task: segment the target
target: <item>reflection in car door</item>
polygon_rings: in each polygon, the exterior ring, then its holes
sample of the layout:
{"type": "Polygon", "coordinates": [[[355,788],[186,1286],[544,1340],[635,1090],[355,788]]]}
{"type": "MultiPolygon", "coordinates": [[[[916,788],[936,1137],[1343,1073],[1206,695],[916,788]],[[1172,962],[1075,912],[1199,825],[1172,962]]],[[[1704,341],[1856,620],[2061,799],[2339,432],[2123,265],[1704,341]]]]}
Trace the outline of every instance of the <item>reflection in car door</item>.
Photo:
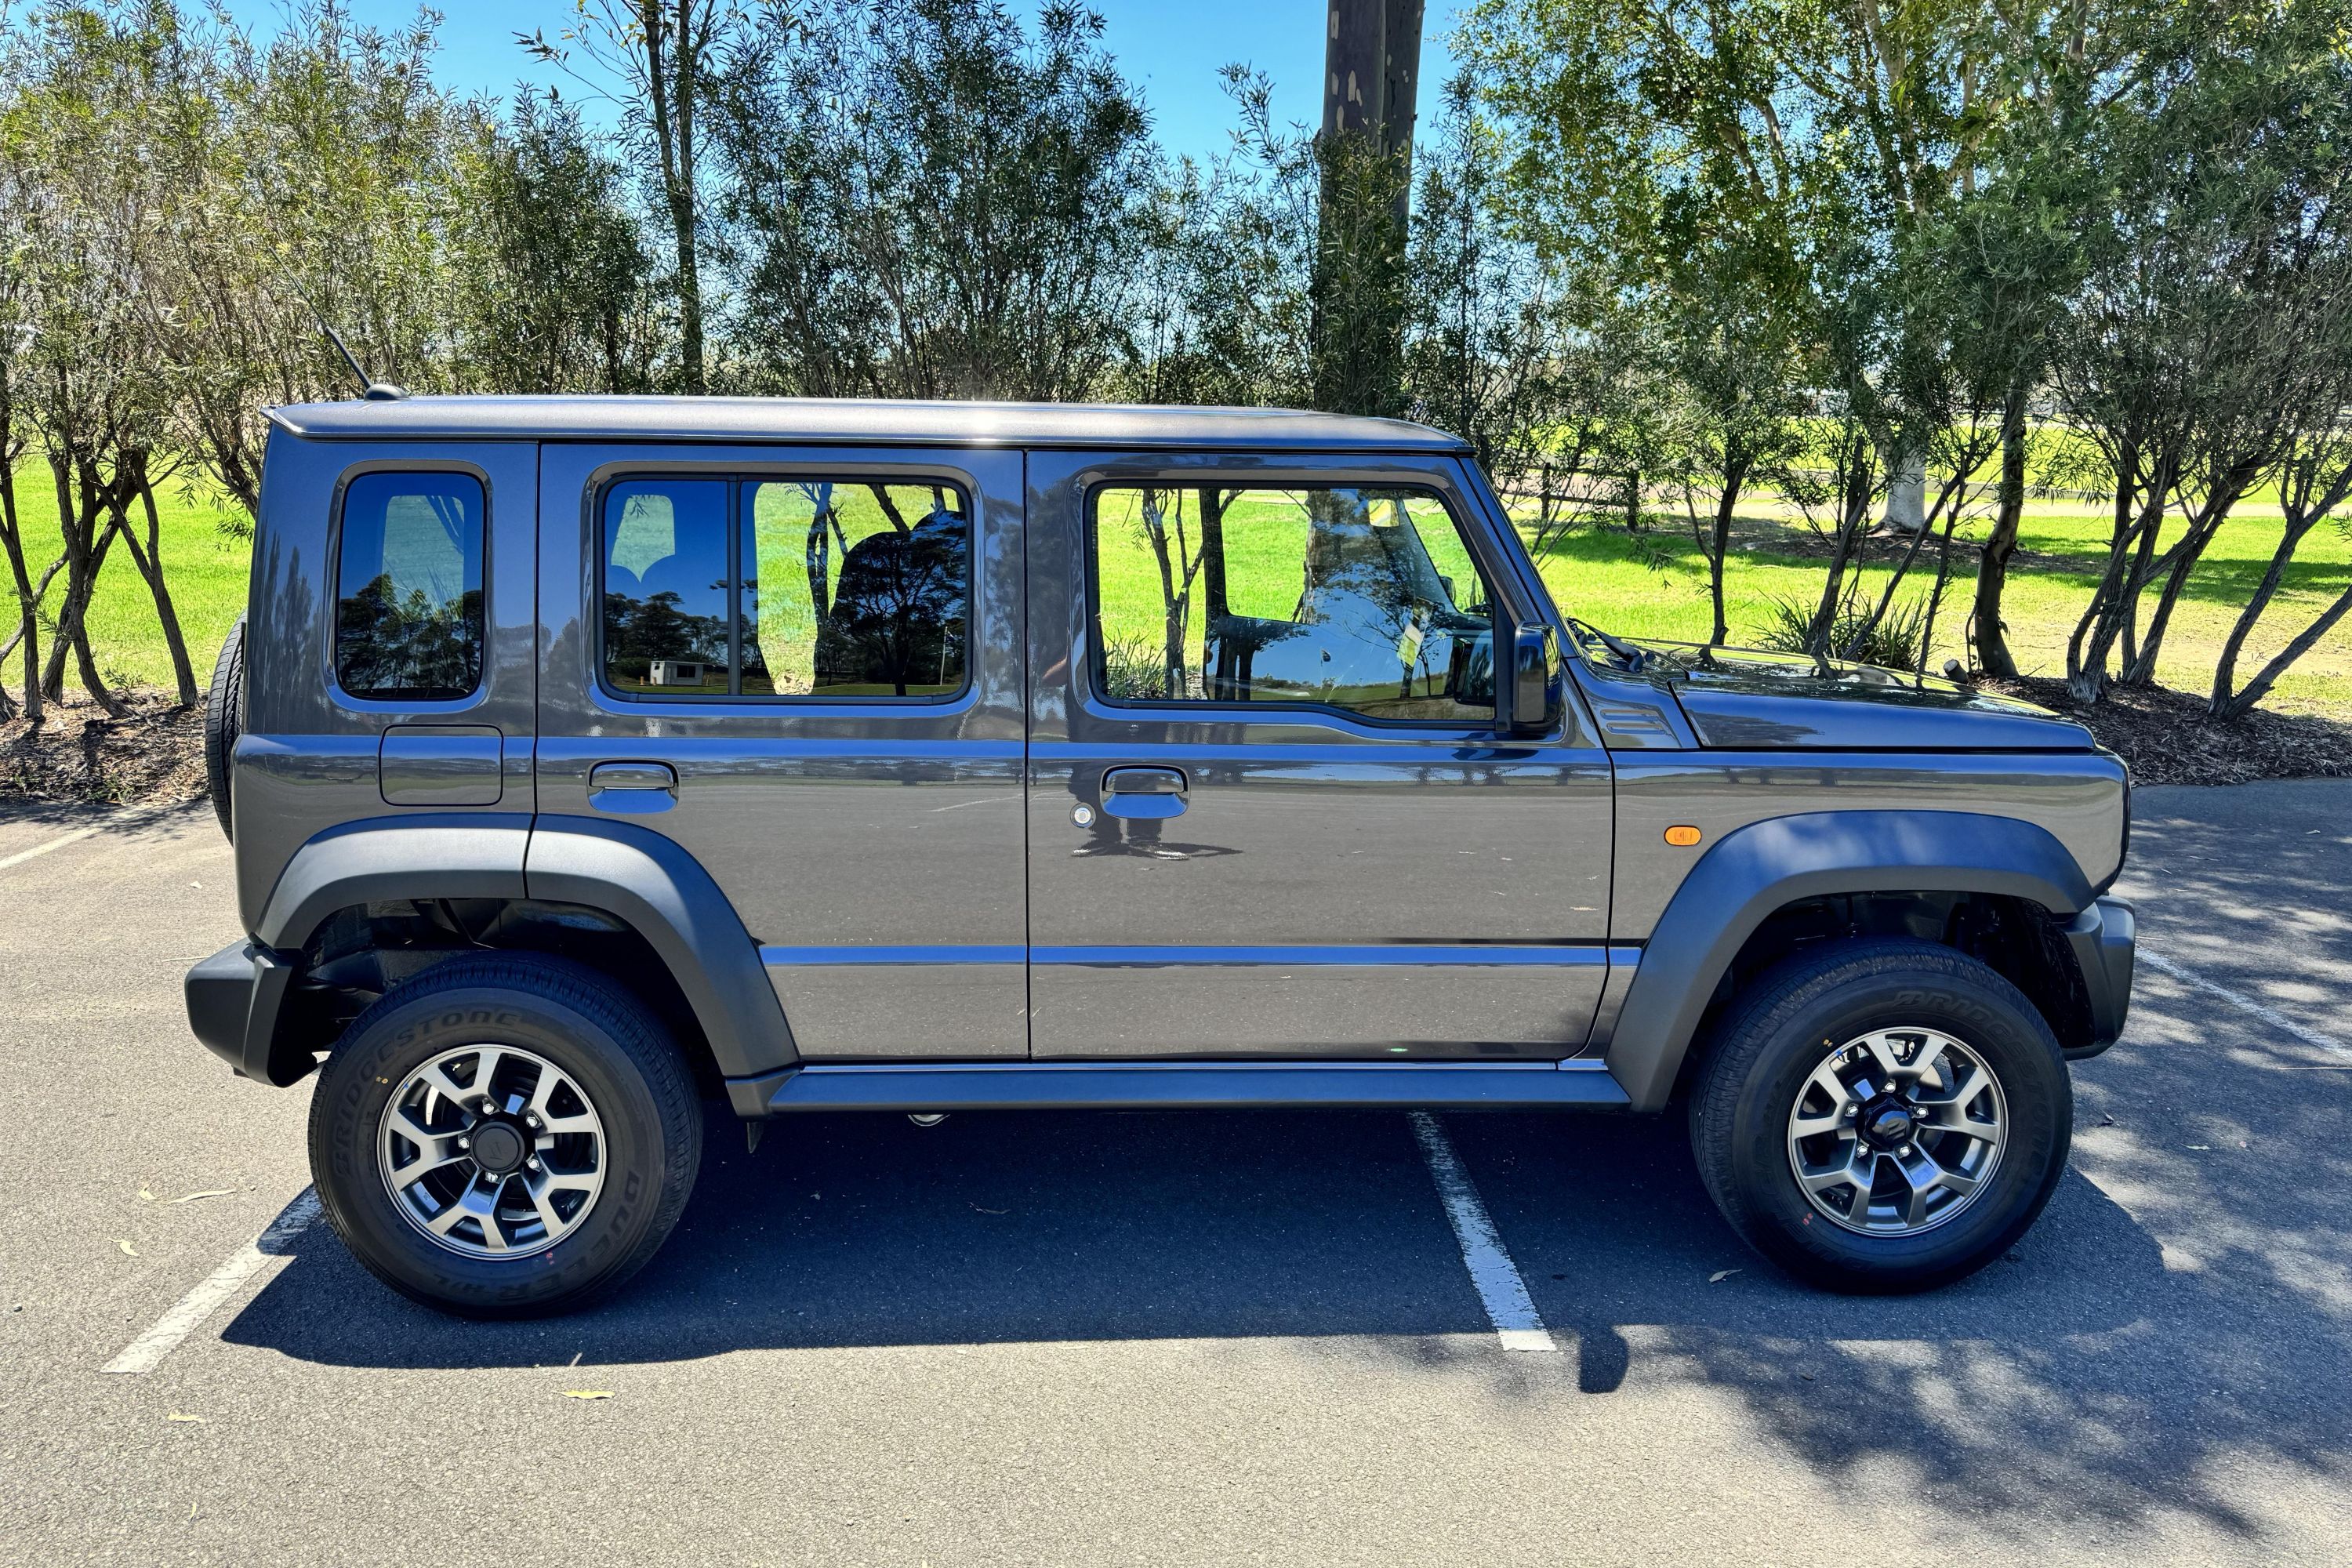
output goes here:
{"type": "Polygon", "coordinates": [[[549,445],[544,461],[541,588],[551,640],[542,679],[538,771],[541,822],[581,817],[670,837],[715,879],[758,946],[803,1058],[1023,1057],[1027,1049],[1023,893],[1020,453],[937,449],[549,445]]]}
{"type": "Polygon", "coordinates": [[[1506,740],[1493,716],[1494,626],[1542,618],[1522,560],[1487,531],[1496,523],[1452,460],[1365,458],[1339,473],[1266,458],[1031,454],[1029,837],[1032,1054],[1042,1057],[1566,1058],[1587,1039],[1605,974],[1612,792],[1607,757],[1573,699],[1554,734],[1506,740]],[[1451,584],[1397,528],[1408,512],[1459,552],[1451,584]],[[1264,519],[1245,539],[1236,525],[1252,505],[1264,519]]]}

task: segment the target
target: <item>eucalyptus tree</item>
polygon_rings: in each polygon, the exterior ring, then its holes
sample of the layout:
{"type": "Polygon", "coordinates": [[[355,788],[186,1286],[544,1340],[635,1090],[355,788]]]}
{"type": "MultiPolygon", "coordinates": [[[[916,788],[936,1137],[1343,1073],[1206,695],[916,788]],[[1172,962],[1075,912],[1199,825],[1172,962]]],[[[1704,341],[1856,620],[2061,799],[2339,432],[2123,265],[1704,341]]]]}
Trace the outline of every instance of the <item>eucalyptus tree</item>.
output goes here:
{"type": "Polygon", "coordinates": [[[623,171],[584,130],[577,109],[555,94],[520,92],[504,121],[481,118],[463,161],[463,207],[472,219],[467,244],[456,250],[462,279],[461,356],[468,381],[486,389],[522,393],[576,391],[624,394],[651,389],[659,342],[652,263],[635,215],[625,201],[623,171]]]}
{"type": "Polygon", "coordinates": [[[709,239],[704,180],[709,153],[703,121],[720,80],[742,49],[757,53],[791,31],[792,19],[781,4],[771,4],[761,12],[772,31],[756,43],[746,38],[751,14],[737,0],[578,0],[577,20],[551,41],[542,29],[515,36],[529,53],[597,88],[615,84],[633,141],[640,151],[667,226],[677,305],[681,380],[686,392],[709,391],[703,258],[709,239]]]}
{"type": "Polygon", "coordinates": [[[2202,16],[2179,17],[2167,57],[2132,86],[2109,155],[2115,194],[2104,241],[2059,332],[2053,374],[2069,425],[2096,450],[2113,507],[2105,564],[2067,645],[2067,680],[2078,698],[2094,700],[2115,674],[2128,684],[2151,683],[2173,609],[2234,508],[2296,452],[2307,434],[2335,422],[2352,298],[2352,237],[2343,203],[2352,159],[2352,65],[2337,47],[2334,8],[2308,3],[2220,26],[2202,16]]]}
{"type": "MultiPolygon", "coordinates": [[[[1832,485],[1846,503],[1883,493],[1889,475],[1935,475],[1922,535],[1949,535],[1974,474],[2000,444],[2002,411],[2021,408],[2034,347],[2017,293],[2036,276],[2046,295],[2063,288],[2063,270],[1955,265],[1999,195],[1988,174],[2003,133],[2036,90],[2051,47],[2104,60],[2109,49],[2079,5],[2019,8],[1970,0],[1891,5],[1880,0],[1481,0],[1467,21],[1462,44],[1486,97],[1525,139],[1513,175],[1527,224],[1557,249],[1602,249],[1624,259],[1627,287],[1660,291],[1685,394],[1717,423],[1727,471],[1737,468],[1739,423],[1760,416],[1766,450],[1780,450],[1813,389],[1865,438],[1858,446],[1832,433],[1832,485]]],[[[1832,562],[1811,626],[1815,651],[1831,651],[1832,632],[1872,522],[1867,508],[1838,505],[1832,562]]]]}
{"type": "Polygon", "coordinates": [[[747,47],[716,118],[718,150],[730,186],[727,216],[744,273],[745,300],[739,353],[762,384],[814,394],[1069,399],[1093,392],[1121,359],[1135,237],[1140,231],[1152,174],[1146,112],[1102,45],[1100,18],[1058,0],[1041,9],[1033,33],[999,0],[882,0],[801,19],[774,48],[747,47]]]}

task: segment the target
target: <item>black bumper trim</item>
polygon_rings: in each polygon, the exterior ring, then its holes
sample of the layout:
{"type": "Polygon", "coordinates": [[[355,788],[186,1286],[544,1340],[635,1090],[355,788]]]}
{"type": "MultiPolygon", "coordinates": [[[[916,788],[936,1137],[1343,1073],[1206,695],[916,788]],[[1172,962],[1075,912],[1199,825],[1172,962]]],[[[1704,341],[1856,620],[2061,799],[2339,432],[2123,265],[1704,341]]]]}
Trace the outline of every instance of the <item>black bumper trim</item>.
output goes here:
{"type": "Polygon", "coordinates": [[[274,1050],[279,1016],[299,963],[260,943],[248,940],[234,943],[191,967],[184,979],[184,995],[190,1026],[200,1041],[243,1077],[275,1087],[286,1087],[306,1075],[314,1063],[308,1053],[296,1053],[299,1059],[284,1059],[274,1050]]]}
{"type": "Polygon", "coordinates": [[[2136,928],[2134,907],[2120,899],[2100,898],[2075,916],[2063,930],[2076,958],[2087,994],[2092,1033],[2089,1044],[2066,1049],[2068,1059],[2080,1060],[2101,1053],[2120,1037],[2126,1020],[2134,975],[2136,928]]]}

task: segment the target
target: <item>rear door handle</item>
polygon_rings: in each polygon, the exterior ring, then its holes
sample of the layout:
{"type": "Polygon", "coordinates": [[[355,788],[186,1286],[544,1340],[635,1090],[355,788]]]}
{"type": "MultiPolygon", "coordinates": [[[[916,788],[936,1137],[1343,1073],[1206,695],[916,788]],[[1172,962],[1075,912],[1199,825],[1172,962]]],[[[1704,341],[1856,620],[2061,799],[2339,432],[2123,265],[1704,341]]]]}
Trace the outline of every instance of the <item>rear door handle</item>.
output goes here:
{"type": "Polygon", "coordinates": [[[656,762],[615,762],[594,764],[589,774],[589,804],[596,810],[626,815],[641,815],[666,811],[675,805],[678,781],[674,767],[656,762]]]}
{"type": "Polygon", "coordinates": [[[1183,814],[1188,805],[1188,780],[1180,769],[1152,766],[1128,766],[1108,769],[1102,779],[1103,809],[1110,816],[1131,819],[1169,818],[1183,814]]]}

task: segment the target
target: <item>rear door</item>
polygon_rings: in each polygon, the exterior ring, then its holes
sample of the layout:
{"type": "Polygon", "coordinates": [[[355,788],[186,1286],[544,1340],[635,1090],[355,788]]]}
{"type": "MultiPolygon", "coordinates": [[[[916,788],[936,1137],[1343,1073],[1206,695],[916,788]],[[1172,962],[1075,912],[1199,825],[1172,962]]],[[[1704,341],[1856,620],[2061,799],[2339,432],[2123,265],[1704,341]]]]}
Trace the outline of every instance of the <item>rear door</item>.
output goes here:
{"type": "Polygon", "coordinates": [[[549,634],[538,760],[541,812],[617,820],[671,838],[709,871],[759,945],[802,1056],[815,1059],[1025,1055],[1021,571],[1022,461],[1017,452],[870,448],[551,445],[544,448],[541,586],[549,634]]]}
{"type": "Polygon", "coordinates": [[[1029,854],[1033,1055],[1049,1057],[1566,1058],[1586,1040],[1605,975],[1612,813],[1609,761],[1575,701],[1551,734],[1513,740],[1500,733],[1494,678],[1496,636],[1544,618],[1540,589],[1453,460],[1364,458],[1341,469],[1253,458],[1031,454],[1030,558],[1033,687],[1029,854]]]}

